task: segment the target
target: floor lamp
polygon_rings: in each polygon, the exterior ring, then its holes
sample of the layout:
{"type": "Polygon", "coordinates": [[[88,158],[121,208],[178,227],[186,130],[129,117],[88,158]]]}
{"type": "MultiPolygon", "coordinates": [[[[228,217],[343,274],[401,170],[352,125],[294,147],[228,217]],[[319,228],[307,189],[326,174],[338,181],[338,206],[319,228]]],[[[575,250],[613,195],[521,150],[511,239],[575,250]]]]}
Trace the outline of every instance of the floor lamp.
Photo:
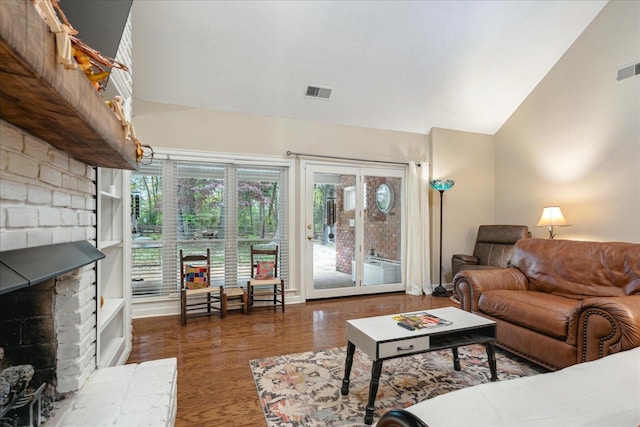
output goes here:
{"type": "Polygon", "coordinates": [[[442,257],[443,235],[443,196],[445,191],[453,187],[455,181],[448,179],[438,179],[430,181],[430,186],[434,189],[439,191],[440,195],[440,243],[439,266],[439,285],[432,291],[432,295],[436,297],[444,297],[448,296],[447,290],[442,284],[442,257]]]}

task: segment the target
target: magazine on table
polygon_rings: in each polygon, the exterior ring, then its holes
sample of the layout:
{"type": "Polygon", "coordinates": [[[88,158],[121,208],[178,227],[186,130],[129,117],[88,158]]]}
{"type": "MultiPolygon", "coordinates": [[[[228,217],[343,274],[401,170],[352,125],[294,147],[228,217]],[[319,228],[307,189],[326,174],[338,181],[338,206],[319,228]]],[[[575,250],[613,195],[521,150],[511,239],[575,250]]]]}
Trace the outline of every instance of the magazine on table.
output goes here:
{"type": "Polygon", "coordinates": [[[417,329],[430,328],[448,325],[452,324],[452,322],[426,312],[418,312],[416,313],[401,314],[393,316],[393,319],[413,327],[417,329]]]}

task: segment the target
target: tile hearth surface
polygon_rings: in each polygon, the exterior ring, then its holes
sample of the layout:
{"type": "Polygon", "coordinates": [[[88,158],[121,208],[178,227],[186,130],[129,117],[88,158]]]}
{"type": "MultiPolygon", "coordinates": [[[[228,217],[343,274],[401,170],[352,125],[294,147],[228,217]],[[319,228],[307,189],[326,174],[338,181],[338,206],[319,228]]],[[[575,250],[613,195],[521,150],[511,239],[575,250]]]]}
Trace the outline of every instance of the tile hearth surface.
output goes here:
{"type": "Polygon", "coordinates": [[[94,372],[81,390],[73,394],[58,421],[53,423],[57,427],[98,426],[174,426],[177,407],[177,359],[171,358],[144,362],[139,364],[130,364],[100,369],[94,372]]]}

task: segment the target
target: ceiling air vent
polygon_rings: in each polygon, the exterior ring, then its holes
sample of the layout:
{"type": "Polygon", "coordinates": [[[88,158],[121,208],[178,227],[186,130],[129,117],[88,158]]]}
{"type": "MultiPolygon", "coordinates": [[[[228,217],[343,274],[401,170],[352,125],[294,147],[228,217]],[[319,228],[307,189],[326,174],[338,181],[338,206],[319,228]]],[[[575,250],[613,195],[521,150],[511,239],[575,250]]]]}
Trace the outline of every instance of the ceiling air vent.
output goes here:
{"type": "Polygon", "coordinates": [[[306,97],[324,99],[329,99],[330,95],[331,95],[332,89],[315,86],[308,86],[306,92],[306,97]]]}
{"type": "Polygon", "coordinates": [[[624,67],[618,70],[617,80],[619,81],[636,75],[640,75],[640,62],[638,63],[632,64],[624,67]]]}

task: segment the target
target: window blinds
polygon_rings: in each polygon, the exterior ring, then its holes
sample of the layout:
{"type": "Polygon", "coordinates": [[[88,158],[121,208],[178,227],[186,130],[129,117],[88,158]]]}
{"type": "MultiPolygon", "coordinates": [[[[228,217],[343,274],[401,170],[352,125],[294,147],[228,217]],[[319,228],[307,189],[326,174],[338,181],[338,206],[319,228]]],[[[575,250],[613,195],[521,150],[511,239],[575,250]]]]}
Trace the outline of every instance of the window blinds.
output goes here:
{"type": "Polygon", "coordinates": [[[250,275],[250,245],[280,246],[279,273],[288,284],[288,223],[288,168],[276,166],[243,165],[238,163],[156,160],[152,165],[144,166],[132,175],[132,191],[139,195],[141,228],[138,234],[133,235],[133,296],[164,296],[177,293],[179,288],[179,251],[186,253],[204,253],[208,247],[211,253],[211,285],[244,286],[250,275]],[[162,184],[161,216],[150,216],[149,196],[139,191],[151,175],[162,184]],[[142,223],[156,220],[155,225],[144,227],[142,223]],[[160,226],[162,232],[153,234],[149,230],[157,231],[160,226]]]}

